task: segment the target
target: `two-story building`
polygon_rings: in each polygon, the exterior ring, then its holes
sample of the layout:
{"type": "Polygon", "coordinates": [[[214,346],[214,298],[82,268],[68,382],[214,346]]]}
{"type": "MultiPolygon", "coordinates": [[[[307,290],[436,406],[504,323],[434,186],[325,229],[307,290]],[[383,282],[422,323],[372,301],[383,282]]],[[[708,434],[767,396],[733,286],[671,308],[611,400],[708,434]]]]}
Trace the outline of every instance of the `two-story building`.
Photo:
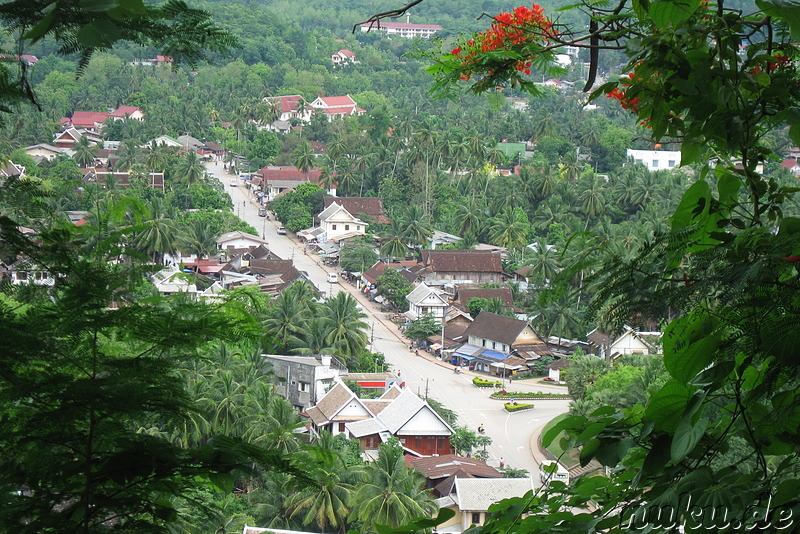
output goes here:
{"type": "Polygon", "coordinates": [[[423,270],[420,272],[422,281],[431,286],[438,286],[462,284],[501,284],[503,280],[503,273],[500,253],[470,250],[421,250],[423,270]]]}
{"type": "Polygon", "coordinates": [[[274,374],[281,379],[276,388],[276,392],[288,400],[297,411],[304,411],[317,404],[324,396],[327,388],[340,377],[347,374],[347,370],[338,360],[328,355],[322,355],[318,357],[304,356],[263,355],[266,360],[271,363],[274,374]]]}
{"type": "Polygon", "coordinates": [[[367,223],[353,215],[345,208],[334,201],[330,205],[317,215],[319,226],[323,231],[318,240],[325,241],[338,241],[364,235],[366,235],[367,223]]]}
{"type": "Polygon", "coordinates": [[[443,291],[431,287],[421,282],[405,297],[409,304],[409,310],[405,313],[406,317],[413,321],[418,319],[425,314],[431,314],[437,321],[442,322],[444,319],[446,310],[449,305],[447,294],[443,291]]]}

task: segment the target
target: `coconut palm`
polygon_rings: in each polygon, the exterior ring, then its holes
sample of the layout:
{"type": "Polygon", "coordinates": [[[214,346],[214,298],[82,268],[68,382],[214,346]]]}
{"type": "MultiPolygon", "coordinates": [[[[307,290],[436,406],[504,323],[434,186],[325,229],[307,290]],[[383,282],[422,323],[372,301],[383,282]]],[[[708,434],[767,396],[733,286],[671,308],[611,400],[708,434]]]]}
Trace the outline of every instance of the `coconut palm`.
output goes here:
{"type": "Polygon", "coordinates": [[[305,329],[305,317],[307,309],[303,301],[299,299],[290,291],[285,291],[276,298],[264,325],[268,332],[283,349],[290,349],[303,346],[301,336],[305,329]]]}
{"type": "Polygon", "coordinates": [[[143,224],[144,228],[137,233],[134,238],[133,243],[134,248],[149,256],[154,263],[159,264],[163,264],[164,255],[169,254],[174,255],[178,248],[177,244],[178,240],[178,230],[175,222],[171,219],[161,217],[150,219],[143,224]]]}
{"type": "Polygon", "coordinates": [[[120,155],[119,159],[116,161],[115,166],[118,171],[127,171],[132,167],[138,163],[141,155],[140,150],[132,141],[124,141],[121,145],[118,151],[120,155]]]}
{"type": "Polygon", "coordinates": [[[421,472],[406,465],[402,449],[396,445],[385,443],[380,445],[377,461],[364,468],[361,482],[353,500],[353,511],[350,519],[361,521],[368,529],[373,530],[379,525],[397,527],[416,517],[431,517],[437,509],[435,501],[428,490],[424,489],[425,479],[421,472]]]}
{"type": "Polygon", "coordinates": [[[178,250],[185,253],[194,254],[199,258],[205,258],[214,254],[217,250],[216,235],[212,228],[202,220],[194,220],[183,226],[178,235],[178,250]]]}
{"type": "Polygon", "coordinates": [[[293,151],[293,156],[294,166],[303,173],[307,173],[310,168],[314,166],[316,157],[314,153],[313,149],[308,141],[304,141],[293,151]]]}
{"type": "Polygon", "coordinates": [[[316,525],[323,533],[332,528],[340,532],[346,532],[348,517],[352,511],[351,503],[355,488],[352,482],[354,472],[346,468],[340,456],[328,450],[313,447],[306,450],[310,461],[306,469],[306,473],[312,484],[297,485],[284,502],[284,507],[290,518],[298,518],[303,525],[316,525]]]}
{"type": "Polygon", "coordinates": [[[424,247],[429,241],[433,234],[433,228],[427,216],[423,211],[421,207],[417,205],[413,205],[408,207],[402,218],[405,224],[405,230],[403,234],[404,239],[415,247],[420,248],[424,247]]]}
{"type": "Polygon", "coordinates": [[[508,248],[518,247],[527,244],[527,237],[530,226],[520,219],[521,210],[516,210],[507,206],[500,214],[492,218],[489,229],[489,236],[491,243],[508,248]]]}
{"type": "Polygon", "coordinates": [[[458,205],[457,210],[457,216],[461,223],[459,230],[460,235],[465,235],[469,233],[479,235],[484,221],[485,211],[481,202],[469,197],[465,202],[458,205]]]}
{"type": "Polygon", "coordinates": [[[75,146],[75,151],[73,158],[78,164],[80,167],[87,168],[93,165],[98,151],[98,146],[90,142],[88,136],[84,135],[79,138],[79,139],[75,146]]]}
{"type": "Polygon", "coordinates": [[[185,182],[187,184],[187,188],[199,181],[205,176],[206,170],[202,161],[195,152],[189,151],[181,159],[176,171],[176,178],[181,181],[185,182]]]}
{"type": "Polygon", "coordinates": [[[327,345],[334,348],[338,354],[347,357],[357,356],[363,351],[368,339],[367,335],[368,325],[363,320],[367,316],[358,308],[356,300],[347,292],[338,292],[335,297],[327,299],[321,308],[320,312],[323,319],[327,334],[325,341],[327,345]]]}

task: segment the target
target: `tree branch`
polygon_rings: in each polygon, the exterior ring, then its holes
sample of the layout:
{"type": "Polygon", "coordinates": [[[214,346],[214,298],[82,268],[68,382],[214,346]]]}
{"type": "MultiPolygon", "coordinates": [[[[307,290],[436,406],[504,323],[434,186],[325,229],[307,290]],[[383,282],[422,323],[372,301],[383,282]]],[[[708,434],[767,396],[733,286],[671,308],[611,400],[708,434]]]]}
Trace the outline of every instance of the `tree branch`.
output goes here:
{"type": "Polygon", "coordinates": [[[424,0],[414,0],[401,8],[380,13],[375,14],[363,22],[355,24],[351,33],[355,33],[358,27],[364,24],[370,24],[368,31],[372,30],[374,24],[376,29],[380,29],[380,21],[386,18],[395,18],[403,15],[411,8],[422,2],[424,0]]]}

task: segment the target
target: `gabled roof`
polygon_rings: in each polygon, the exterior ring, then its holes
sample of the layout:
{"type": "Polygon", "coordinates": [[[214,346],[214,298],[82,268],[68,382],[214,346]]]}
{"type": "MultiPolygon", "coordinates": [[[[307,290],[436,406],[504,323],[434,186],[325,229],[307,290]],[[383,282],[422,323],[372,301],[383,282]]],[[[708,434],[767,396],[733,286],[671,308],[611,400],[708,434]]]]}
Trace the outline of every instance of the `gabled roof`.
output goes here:
{"type": "Polygon", "coordinates": [[[345,384],[341,382],[337,382],[335,386],[330,390],[326,394],[316,405],[308,409],[306,413],[317,425],[323,425],[331,421],[347,404],[353,400],[357,401],[364,409],[366,412],[371,413],[368,409],[345,384]]]}
{"type": "Polygon", "coordinates": [[[612,336],[601,331],[597,328],[596,328],[587,334],[587,339],[589,342],[591,344],[598,347],[609,347],[613,340],[612,336]]]}
{"type": "Polygon", "coordinates": [[[337,53],[342,56],[347,58],[351,58],[351,59],[355,57],[355,54],[351,51],[347,49],[342,49],[337,52],[337,53]]]}
{"type": "MultiPolygon", "coordinates": [[[[402,428],[418,414],[425,410],[429,411],[447,429],[441,434],[450,436],[453,432],[452,428],[422,399],[409,389],[405,389],[396,399],[380,413],[379,417],[381,421],[393,435],[403,434],[402,428]]],[[[428,431],[425,435],[434,435],[428,431]]]]}
{"type": "Polygon", "coordinates": [[[284,96],[265,97],[263,101],[271,102],[278,101],[280,104],[280,108],[281,113],[288,113],[297,111],[297,104],[305,99],[300,95],[286,95],[284,96]]]}
{"type": "Polygon", "coordinates": [[[325,209],[334,203],[336,203],[343,207],[350,213],[355,216],[363,214],[371,218],[376,222],[383,224],[390,224],[391,220],[385,215],[382,200],[377,197],[323,197],[323,204],[325,209]]]}
{"type": "Polygon", "coordinates": [[[455,501],[460,511],[487,511],[491,505],[501,500],[516,497],[521,497],[533,489],[533,483],[531,478],[467,478],[463,479],[456,479],[455,486],[455,501]]]}
{"type": "Polygon", "coordinates": [[[512,292],[510,288],[459,288],[456,297],[463,306],[467,306],[473,298],[484,298],[491,301],[494,298],[498,298],[507,306],[511,307],[514,305],[512,292]]]}
{"type": "Polygon", "coordinates": [[[251,274],[282,274],[288,272],[293,266],[292,260],[268,259],[251,259],[249,267],[251,274]]]}
{"type": "Polygon", "coordinates": [[[504,343],[510,347],[514,343],[525,328],[530,326],[528,322],[513,318],[504,316],[485,311],[481,311],[475,319],[466,330],[465,334],[469,336],[474,336],[504,343]]]}
{"type": "Polygon", "coordinates": [[[241,239],[245,239],[257,242],[263,244],[267,244],[267,241],[255,235],[251,234],[241,231],[233,231],[220,235],[217,239],[217,243],[220,244],[230,241],[241,239]]]}
{"type": "Polygon", "coordinates": [[[448,302],[446,296],[443,296],[444,292],[435,289],[428,286],[423,282],[420,283],[404,298],[411,303],[417,303],[421,302],[430,296],[434,296],[439,302],[440,300],[442,306],[447,306],[448,302]]]}
{"type": "Polygon", "coordinates": [[[499,254],[489,252],[469,250],[421,250],[423,264],[432,271],[437,272],[489,272],[502,273],[501,259],[499,254]]]}
{"type": "Polygon", "coordinates": [[[348,95],[338,96],[318,97],[312,104],[313,107],[316,102],[316,107],[330,108],[343,107],[351,108],[356,106],[356,102],[348,95]]]}
{"type": "Polygon", "coordinates": [[[95,128],[97,124],[102,124],[108,119],[111,114],[106,112],[98,112],[74,111],[72,115],[68,120],[74,127],[95,128]]]}
{"type": "Polygon", "coordinates": [[[463,457],[453,454],[447,454],[435,457],[407,458],[406,463],[420,471],[424,474],[427,479],[441,479],[449,476],[459,471],[475,476],[485,478],[499,478],[502,476],[496,469],[477,459],[463,457]]]}
{"type": "Polygon", "coordinates": [[[319,167],[310,168],[306,173],[301,172],[297,167],[291,166],[278,166],[268,165],[253,173],[260,175],[264,181],[271,183],[279,181],[294,182],[301,182],[308,181],[318,183],[321,170],[319,167]]]}
{"type": "Polygon", "coordinates": [[[136,112],[145,113],[139,107],[135,106],[131,106],[124,105],[119,107],[109,115],[112,117],[116,117],[123,118],[128,115],[132,115],[136,112]]]}

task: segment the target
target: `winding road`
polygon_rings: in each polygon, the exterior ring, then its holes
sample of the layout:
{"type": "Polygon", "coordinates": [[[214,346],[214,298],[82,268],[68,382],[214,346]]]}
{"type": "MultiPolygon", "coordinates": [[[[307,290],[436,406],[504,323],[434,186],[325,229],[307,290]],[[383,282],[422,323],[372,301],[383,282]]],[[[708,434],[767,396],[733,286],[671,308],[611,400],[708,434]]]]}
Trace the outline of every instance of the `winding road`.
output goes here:
{"type": "MultiPolygon", "coordinates": [[[[453,373],[452,366],[423,351],[418,356],[409,351],[407,341],[376,303],[371,302],[354,287],[346,283],[332,284],[327,282],[326,273],[337,271],[321,264],[316,255],[303,253],[303,244],[290,235],[277,235],[278,222],[258,216],[258,204],[240,179],[237,186],[230,186],[229,181],[235,176],[224,171],[222,162],[211,162],[206,165],[209,174],[219,179],[233,199],[235,213],[258,230],[272,252],[284,259],[292,259],[296,267],[307,274],[316,287],[333,295],[340,291],[348,291],[362,306],[372,330],[373,351],[383,353],[386,361],[402,377],[406,384],[421,396],[435,399],[457,414],[461,425],[475,429],[482,423],[493,442],[487,449],[490,465],[498,466],[501,457],[507,466],[527,470],[538,486],[538,465],[544,458],[540,452],[537,443],[542,427],[554,417],[568,410],[568,400],[536,401],[534,409],[512,414],[505,413],[503,402],[489,398],[489,391],[476,388],[472,384],[473,372],[453,373]]],[[[566,388],[541,384],[523,380],[513,382],[513,391],[564,392],[566,388]]]]}

